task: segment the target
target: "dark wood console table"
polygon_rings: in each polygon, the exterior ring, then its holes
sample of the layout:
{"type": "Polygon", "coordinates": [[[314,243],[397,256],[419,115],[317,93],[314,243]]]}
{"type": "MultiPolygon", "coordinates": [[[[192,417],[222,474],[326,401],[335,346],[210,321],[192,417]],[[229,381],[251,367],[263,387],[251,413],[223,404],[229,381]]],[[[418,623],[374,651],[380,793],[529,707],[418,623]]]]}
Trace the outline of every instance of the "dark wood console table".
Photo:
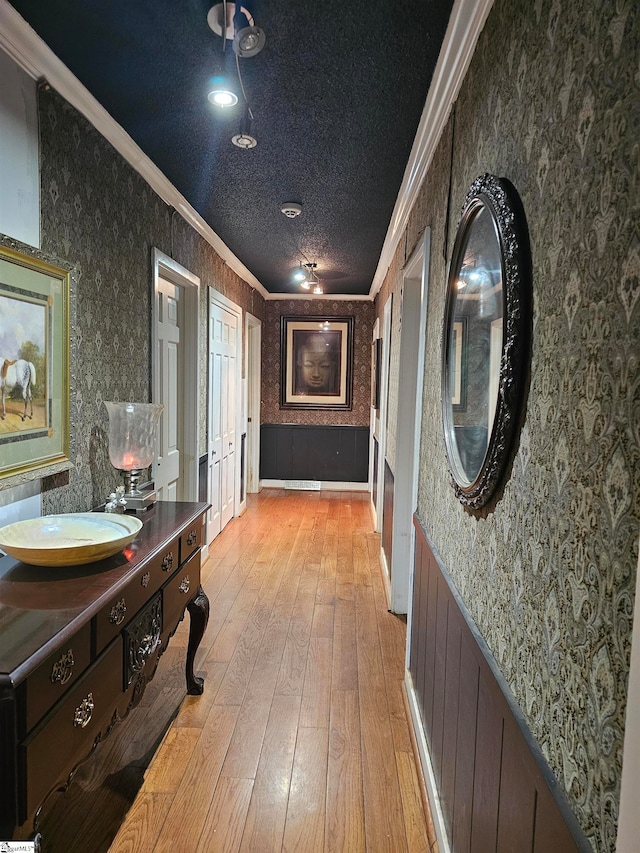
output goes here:
{"type": "Polygon", "coordinates": [[[0,789],[0,840],[31,838],[37,832],[40,812],[51,792],[67,788],[77,768],[139,701],[186,608],[191,616],[186,662],[187,692],[201,694],[204,681],[193,674],[194,658],[208,620],[209,602],[200,585],[201,550],[206,503],[159,502],[142,517],[144,527],[125,551],[103,561],[71,568],[42,568],[25,565],[8,556],[0,558],[0,755],[2,778],[0,789]]]}

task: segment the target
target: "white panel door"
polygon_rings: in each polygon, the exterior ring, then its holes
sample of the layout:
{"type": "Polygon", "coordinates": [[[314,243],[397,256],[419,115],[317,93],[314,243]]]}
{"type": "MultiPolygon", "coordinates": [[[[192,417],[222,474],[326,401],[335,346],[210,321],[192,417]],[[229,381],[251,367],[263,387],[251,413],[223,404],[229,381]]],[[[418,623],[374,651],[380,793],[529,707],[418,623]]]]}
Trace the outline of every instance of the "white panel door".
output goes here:
{"type": "Polygon", "coordinates": [[[179,403],[179,390],[181,379],[180,320],[181,313],[180,296],[181,287],[161,278],[157,282],[156,295],[157,339],[156,368],[158,372],[158,385],[159,397],[156,401],[164,406],[158,429],[158,450],[155,469],[155,486],[158,500],[174,501],[183,499],[180,480],[181,476],[180,432],[182,428],[181,407],[179,403]]]}
{"type": "Polygon", "coordinates": [[[212,506],[209,515],[207,527],[207,542],[212,541],[234,515],[235,493],[236,395],[237,370],[239,366],[237,359],[238,316],[214,303],[210,303],[210,332],[209,349],[210,375],[209,402],[209,462],[210,502],[212,506]]]}

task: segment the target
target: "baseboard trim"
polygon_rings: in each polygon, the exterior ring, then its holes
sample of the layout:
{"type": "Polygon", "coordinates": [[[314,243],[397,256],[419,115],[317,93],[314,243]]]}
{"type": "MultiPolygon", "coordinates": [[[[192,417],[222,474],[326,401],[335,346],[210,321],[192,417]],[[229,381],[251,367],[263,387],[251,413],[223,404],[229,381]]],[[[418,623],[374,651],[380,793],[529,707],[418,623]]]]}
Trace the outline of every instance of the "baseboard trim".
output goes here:
{"type": "MultiPolygon", "coordinates": [[[[330,491],[358,491],[360,492],[369,490],[369,484],[365,482],[360,482],[320,481],[320,489],[330,491]]],[[[284,489],[285,480],[281,479],[262,479],[260,482],[260,488],[273,488],[284,489]]]]}
{"type": "Polygon", "coordinates": [[[438,844],[439,853],[451,853],[451,850],[445,827],[444,817],[427,743],[410,672],[406,669],[404,686],[406,701],[408,705],[410,716],[410,727],[418,752],[419,762],[425,784],[429,810],[438,844]]]}
{"type": "Polygon", "coordinates": [[[405,713],[408,723],[409,732],[413,753],[415,760],[418,782],[427,831],[427,837],[429,848],[431,852],[437,844],[437,838],[424,774],[423,770],[422,761],[414,728],[406,682],[403,682],[402,696],[405,709],[405,713]]]}

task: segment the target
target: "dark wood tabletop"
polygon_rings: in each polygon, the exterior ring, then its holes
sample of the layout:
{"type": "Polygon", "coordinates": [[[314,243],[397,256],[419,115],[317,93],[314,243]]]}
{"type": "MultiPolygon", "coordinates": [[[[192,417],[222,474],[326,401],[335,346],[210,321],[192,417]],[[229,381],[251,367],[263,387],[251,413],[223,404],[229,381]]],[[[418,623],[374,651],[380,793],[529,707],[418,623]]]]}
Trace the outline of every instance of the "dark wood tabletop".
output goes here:
{"type": "Polygon", "coordinates": [[[197,519],[208,507],[207,503],[185,502],[158,502],[140,517],[144,525],[135,540],[117,555],[97,562],[79,566],[50,568],[28,565],[8,556],[0,557],[0,683],[17,685],[59,645],[65,642],[83,625],[87,623],[110,598],[119,591],[144,564],[155,550],[170,542],[177,529],[186,527],[197,519]]]}

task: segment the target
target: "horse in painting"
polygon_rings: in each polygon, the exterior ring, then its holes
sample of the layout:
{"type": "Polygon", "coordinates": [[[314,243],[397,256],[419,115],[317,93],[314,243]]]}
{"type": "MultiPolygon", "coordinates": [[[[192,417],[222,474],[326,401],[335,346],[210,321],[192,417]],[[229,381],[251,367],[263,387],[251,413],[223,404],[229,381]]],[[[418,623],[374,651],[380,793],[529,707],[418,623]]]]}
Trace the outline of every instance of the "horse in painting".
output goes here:
{"type": "Polygon", "coordinates": [[[2,421],[6,418],[5,398],[7,393],[12,391],[17,384],[21,387],[24,404],[24,410],[20,420],[24,421],[27,416],[27,404],[30,403],[30,413],[29,418],[33,419],[32,387],[36,382],[36,373],[34,364],[23,359],[12,360],[0,359],[0,385],[2,405],[2,421]]]}

